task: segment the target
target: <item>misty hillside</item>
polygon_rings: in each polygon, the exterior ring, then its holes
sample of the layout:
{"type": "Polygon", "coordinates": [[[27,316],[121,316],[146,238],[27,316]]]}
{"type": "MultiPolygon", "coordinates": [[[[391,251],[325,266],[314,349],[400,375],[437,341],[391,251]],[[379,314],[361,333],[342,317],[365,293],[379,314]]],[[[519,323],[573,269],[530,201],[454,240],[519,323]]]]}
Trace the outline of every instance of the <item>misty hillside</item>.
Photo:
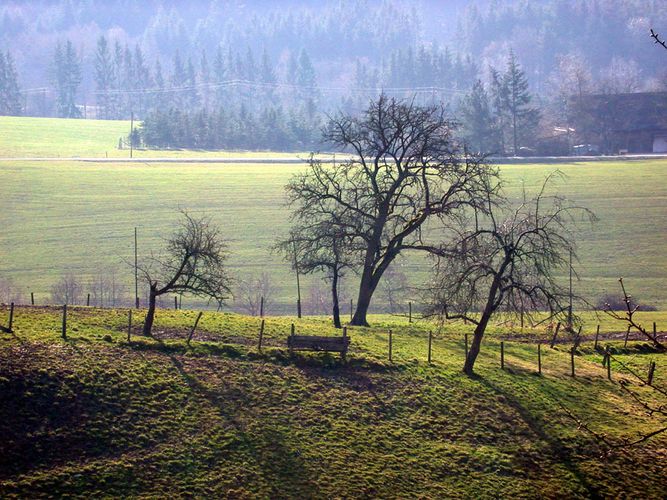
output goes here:
{"type": "Polygon", "coordinates": [[[149,74],[146,88],[157,87],[155,72],[158,61],[167,87],[174,79],[174,59],[178,56],[185,68],[191,61],[197,83],[239,80],[275,85],[304,85],[322,108],[337,107],[367,90],[383,88],[397,93],[426,86],[446,100],[455,100],[489,65],[502,66],[510,49],[516,53],[536,93],[546,92],[549,77],[558,67],[559,58],[573,54],[584,59],[596,79],[602,79],[613,62],[633,71],[641,87],[659,87],[664,61],[660,52],[649,49],[648,28],[667,26],[667,14],[661,1],[631,0],[464,1],[380,2],[361,1],[303,2],[233,1],[194,1],[185,10],[175,1],[151,1],[147,2],[83,0],[21,2],[9,0],[0,7],[0,50],[9,51],[15,60],[22,90],[27,91],[29,112],[48,115],[48,110],[40,110],[37,95],[53,86],[53,61],[56,44],[70,39],[82,66],[79,101],[94,105],[96,88],[94,74],[96,45],[100,36],[106,37],[111,48],[122,59],[127,48],[132,56],[138,49],[149,74]],[[314,76],[304,81],[295,80],[301,55],[311,60],[314,76]],[[214,67],[219,55],[222,68],[214,67]],[[271,75],[262,74],[262,64],[271,75]],[[208,68],[202,68],[202,60],[207,60],[208,68]]]}
{"type": "MultiPolygon", "coordinates": [[[[357,113],[379,94],[410,99],[418,105],[445,105],[470,148],[491,155],[570,155],[575,144],[591,144],[604,153],[652,151],[654,138],[642,138],[639,145],[611,139],[608,132],[616,128],[599,102],[583,100],[584,95],[662,92],[667,88],[663,51],[652,43],[649,30],[666,31],[667,19],[661,2],[633,0],[457,1],[336,1],[324,2],[210,1],[189,2],[187,10],[178,2],[80,1],[64,0],[53,2],[5,2],[0,8],[0,115],[16,115],[119,120],[136,118],[139,125],[130,137],[120,137],[117,144],[158,149],[313,151],[325,149],[319,132],[329,114],[339,112],[357,113]],[[521,94],[522,118],[510,141],[507,130],[510,95],[521,94]],[[563,131],[577,129],[577,138],[565,137],[563,131]]],[[[653,98],[662,110],[667,92],[653,98]]],[[[654,119],[650,127],[661,128],[654,119]]]]}

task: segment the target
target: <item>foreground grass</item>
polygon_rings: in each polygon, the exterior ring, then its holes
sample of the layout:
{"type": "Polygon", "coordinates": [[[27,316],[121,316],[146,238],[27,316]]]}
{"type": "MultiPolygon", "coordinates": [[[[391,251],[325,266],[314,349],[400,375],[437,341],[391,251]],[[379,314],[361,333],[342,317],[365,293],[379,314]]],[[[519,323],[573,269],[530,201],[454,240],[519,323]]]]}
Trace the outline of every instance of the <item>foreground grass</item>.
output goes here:
{"type": "MultiPolygon", "coordinates": [[[[266,343],[261,353],[256,350],[258,318],[219,313],[205,313],[190,349],[183,340],[194,319],[194,311],[158,311],[155,340],[134,336],[129,344],[126,339],[127,311],[73,308],[67,342],[59,338],[59,310],[48,308],[19,308],[16,315],[15,336],[4,335],[0,341],[0,432],[7,437],[0,445],[0,496],[226,496],[238,498],[263,497],[494,497],[548,498],[610,496],[660,498],[666,481],[664,438],[654,439],[640,448],[605,456],[590,437],[578,430],[563,410],[563,406],[614,440],[655,429],[658,424],[628,398],[617,382],[608,382],[593,353],[577,356],[577,378],[569,378],[569,357],[563,349],[545,350],[543,377],[535,375],[534,344],[507,343],[507,371],[499,370],[497,329],[485,344],[478,366],[479,379],[469,379],[460,373],[465,325],[451,324],[435,335],[432,366],[426,363],[426,330],[433,326],[422,323],[406,325],[403,318],[375,317],[373,329],[351,329],[352,349],[346,365],[333,356],[314,354],[288,356],[283,343],[293,321],[299,333],[336,334],[324,319],[267,318],[266,343]],[[394,329],[394,362],[387,360],[387,328],[394,329]]],[[[648,398],[656,397],[650,389],[638,386],[631,378],[615,372],[615,381],[625,377],[630,387],[648,398]]],[[[642,343],[633,343],[627,353],[618,352],[619,359],[642,356],[642,343]]]]}
{"type": "MultiPolygon", "coordinates": [[[[67,272],[73,272],[87,281],[100,271],[112,267],[119,269],[120,279],[129,286],[132,282],[131,270],[123,261],[132,259],[134,226],[139,227],[139,251],[142,256],[162,248],[162,238],[171,232],[178,207],[210,214],[229,242],[230,268],[242,280],[268,270],[275,287],[275,312],[291,312],[295,294],[290,265],[270,250],[276,238],[288,232],[288,212],[283,206],[285,185],[293,174],[305,168],[298,165],[125,164],[0,162],[0,183],[3,195],[0,199],[0,254],[3,258],[2,278],[11,278],[27,300],[31,291],[36,294],[38,304],[45,304],[52,284],[67,272]]],[[[559,193],[593,209],[601,221],[592,227],[584,223],[578,236],[580,263],[577,267],[581,278],[575,289],[594,302],[605,293],[619,293],[617,278],[623,276],[632,294],[642,301],[666,309],[667,305],[663,284],[667,278],[667,261],[663,250],[667,244],[667,185],[664,181],[667,161],[643,161],[637,162],[543,165],[511,165],[500,167],[509,194],[517,200],[524,186],[530,192],[538,188],[545,176],[557,168],[568,176],[558,188],[559,193]]],[[[412,255],[398,262],[413,285],[420,285],[428,276],[428,260],[421,255],[412,255]]],[[[321,286],[319,278],[307,279],[304,286],[304,302],[316,285],[321,286]]],[[[380,305],[384,301],[380,291],[376,299],[380,305]]],[[[348,297],[353,291],[352,283],[347,285],[348,297]]]]}

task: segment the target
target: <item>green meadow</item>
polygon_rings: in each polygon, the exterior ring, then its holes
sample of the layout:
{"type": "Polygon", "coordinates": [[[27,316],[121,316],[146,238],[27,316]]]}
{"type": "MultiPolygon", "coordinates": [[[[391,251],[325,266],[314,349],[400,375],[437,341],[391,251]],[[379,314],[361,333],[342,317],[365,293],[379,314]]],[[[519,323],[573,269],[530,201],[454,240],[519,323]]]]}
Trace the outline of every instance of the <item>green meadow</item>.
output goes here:
{"type": "MultiPolygon", "coordinates": [[[[270,250],[275,239],[287,233],[289,213],[284,207],[284,186],[292,175],[305,167],[298,165],[234,164],[169,164],[0,161],[0,204],[2,275],[12,279],[25,295],[32,291],[44,302],[53,283],[64,273],[71,272],[86,279],[107,268],[117,268],[131,285],[131,270],[125,261],[132,260],[134,227],[138,227],[140,255],[159,251],[177,219],[178,208],[211,215],[229,241],[229,266],[238,279],[246,279],[265,271],[270,274],[276,290],[275,299],[283,309],[295,296],[290,266],[270,250]]],[[[667,307],[664,285],[667,278],[667,185],[664,181],[667,165],[664,160],[643,162],[502,166],[501,171],[508,193],[517,198],[523,188],[529,191],[537,189],[544,177],[558,168],[568,176],[557,187],[563,195],[594,210],[600,220],[595,224],[581,223],[578,238],[580,262],[576,265],[581,280],[575,284],[577,290],[594,301],[603,294],[618,292],[617,278],[622,275],[632,293],[647,303],[663,308],[667,307]]],[[[428,259],[413,254],[400,262],[412,285],[418,285],[428,277],[428,259]]],[[[311,282],[306,280],[306,295],[311,282]]]]}
{"type": "MultiPolygon", "coordinates": [[[[287,233],[289,213],[284,206],[284,186],[293,174],[306,168],[297,164],[146,163],[80,162],[71,157],[127,156],[129,152],[116,150],[118,137],[129,129],[129,122],[1,117],[0,122],[0,157],[63,157],[58,162],[0,160],[0,277],[10,279],[26,300],[33,291],[39,304],[47,302],[51,285],[66,273],[73,273],[86,283],[96,275],[114,269],[128,288],[132,286],[133,232],[138,227],[140,257],[160,251],[176,220],[179,208],[210,215],[220,226],[229,243],[229,267],[238,280],[245,280],[268,271],[273,285],[274,312],[290,312],[295,300],[294,278],[287,263],[270,250],[277,238],[287,233]]],[[[600,220],[594,226],[582,221],[578,235],[579,252],[577,291],[595,303],[602,294],[618,292],[618,277],[623,276],[631,292],[647,304],[667,308],[664,284],[667,279],[667,184],[667,160],[523,165],[502,165],[500,169],[507,193],[516,200],[522,191],[535,192],[547,175],[558,169],[566,175],[553,190],[594,211],[600,220]]],[[[429,260],[421,255],[407,255],[397,263],[414,287],[429,278],[429,260]]],[[[295,157],[286,153],[173,151],[145,151],[136,154],[157,157],[238,156],[295,157]]],[[[304,302],[326,289],[319,278],[305,278],[304,302]]],[[[354,294],[354,275],[344,284],[344,301],[354,294]]],[[[377,306],[385,306],[381,292],[377,297],[377,306]]]]}

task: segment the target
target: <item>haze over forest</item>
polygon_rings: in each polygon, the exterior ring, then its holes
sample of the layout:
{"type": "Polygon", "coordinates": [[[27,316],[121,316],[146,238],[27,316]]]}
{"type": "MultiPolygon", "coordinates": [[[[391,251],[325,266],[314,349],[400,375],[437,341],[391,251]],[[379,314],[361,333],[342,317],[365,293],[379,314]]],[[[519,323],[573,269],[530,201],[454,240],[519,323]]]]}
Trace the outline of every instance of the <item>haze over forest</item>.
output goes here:
{"type": "MultiPolygon", "coordinates": [[[[415,98],[418,104],[446,103],[470,130],[475,119],[464,108],[476,106],[467,96],[490,101],[494,94],[494,73],[502,77],[513,54],[534,114],[525,124],[526,131],[562,124],[563,102],[574,93],[616,93],[664,90],[667,86],[663,53],[650,47],[649,28],[667,26],[667,13],[659,0],[432,1],[339,1],[335,2],[203,1],[188,2],[187,9],[175,1],[63,0],[52,2],[4,2],[0,9],[0,48],[17,83],[15,105],[7,104],[1,114],[127,119],[132,115],[146,123],[141,141],[152,147],[181,147],[309,150],[317,147],[323,112],[363,110],[369,99],[382,91],[391,96],[415,98]],[[225,130],[221,137],[201,131],[208,129],[225,130]],[[475,97],[474,84],[481,82],[475,97]]],[[[502,138],[477,148],[506,149],[502,138]]],[[[525,133],[520,144],[532,147],[536,140],[525,133]]],[[[470,142],[489,131],[468,131],[470,142]]]]}

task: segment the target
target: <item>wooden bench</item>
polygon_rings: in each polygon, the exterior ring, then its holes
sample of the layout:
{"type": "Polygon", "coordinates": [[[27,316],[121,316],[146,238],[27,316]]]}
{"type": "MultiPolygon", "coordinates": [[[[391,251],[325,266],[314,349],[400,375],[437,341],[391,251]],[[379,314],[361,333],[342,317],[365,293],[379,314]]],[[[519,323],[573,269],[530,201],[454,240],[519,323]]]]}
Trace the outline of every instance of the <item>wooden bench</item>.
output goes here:
{"type": "Polygon", "coordinates": [[[287,344],[290,351],[312,351],[335,352],[339,352],[344,360],[350,343],[350,338],[346,335],[340,337],[316,336],[290,335],[287,339],[287,344]]]}

